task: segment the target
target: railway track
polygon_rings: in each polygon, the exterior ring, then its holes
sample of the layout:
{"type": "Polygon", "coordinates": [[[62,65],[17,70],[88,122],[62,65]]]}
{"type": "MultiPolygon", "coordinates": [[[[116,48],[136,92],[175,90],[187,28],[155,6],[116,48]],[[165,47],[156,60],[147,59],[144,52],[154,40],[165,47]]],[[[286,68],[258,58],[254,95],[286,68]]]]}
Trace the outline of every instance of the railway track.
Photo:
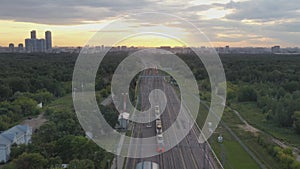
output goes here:
{"type": "MultiPolygon", "coordinates": [[[[166,152],[155,156],[142,159],[129,159],[129,162],[133,165],[126,165],[126,169],[135,169],[137,163],[143,161],[150,161],[158,163],[161,169],[202,169],[204,164],[202,163],[209,163],[211,166],[208,168],[213,168],[211,163],[214,162],[208,162],[209,158],[209,153],[207,153],[198,141],[198,137],[201,135],[201,131],[194,125],[186,137],[181,140],[179,144],[166,152]]],[[[157,76],[151,77],[151,73],[145,71],[141,74],[145,77],[141,77],[140,86],[140,93],[141,109],[145,110],[150,108],[149,100],[149,96],[150,92],[154,89],[160,89],[165,92],[167,99],[167,105],[165,110],[161,115],[162,126],[163,132],[167,130],[175,121],[179,112],[180,106],[180,101],[176,93],[172,87],[164,81],[162,77],[157,76]]],[[[132,137],[148,137],[156,135],[156,126],[152,121],[152,128],[146,128],[145,125],[147,124],[135,124],[135,130],[132,137]]],[[[191,123],[180,122],[176,122],[175,127],[178,127],[179,130],[186,125],[191,123]]],[[[164,145],[170,145],[170,139],[167,135],[163,135],[164,141],[164,145]]],[[[179,139],[177,131],[173,128],[171,130],[172,134],[175,138],[172,139],[179,139]]],[[[140,147],[135,146],[136,153],[142,153],[136,150],[140,147]]],[[[158,147],[153,144],[153,148],[155,149],[158,147]]],[[[159,99],[157,96],[155,100],[159,99]]],[[[150,120],[150,114],[149,117],[150,120]]]]}

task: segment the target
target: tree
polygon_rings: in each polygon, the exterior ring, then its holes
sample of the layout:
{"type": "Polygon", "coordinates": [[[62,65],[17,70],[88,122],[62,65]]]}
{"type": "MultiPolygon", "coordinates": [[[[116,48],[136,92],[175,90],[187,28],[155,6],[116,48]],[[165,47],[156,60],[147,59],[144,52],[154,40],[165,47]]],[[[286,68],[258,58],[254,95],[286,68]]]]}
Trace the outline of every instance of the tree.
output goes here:
{"type": "Polygon", "coordinates": [[[3,85],[0,85],[0,101],[3,100],[7,99],[11,94],[12,93],[11,89],[7,86],[3,85]]]}
{"type": "Polygon", "coordinates": [[[10,163],[5,165],[0,169],[16,169],[15,165],[13,163],[10,163]]]}
{"type": "Polygon", "coordinates": [[[294,119],[293,126],[294,128],[297,133],[300,134],[300,111],[295,111],[293,115],[293,121],[294,119]]]}
{"type": "Polygon", "coordinates": [[[291,93],[294,91],[299,90],[299,82],[293,81],[291,82],[289,82],[283,85],[284,88],[291,93]]]}
{"type": "Polygon", "coordinates": [[[57,131],[57,126],[54,122],[50,121],[46,123],[40,127],[38,131],[36,136],[38,137],[33,137],[33,138],[35,142],[44,143],[53,141],[59,138],[60,137],[59,133],[60,134],[58,130],[57,131]]]}
{"type": "Polygon", "coordinates": [[[13,92],[14,93],[18,91],[21,92],[25,92],[29,90],[29,84],[27,79],[16,77],[14,77],[9,80],[9,85],[11,88],[13,92]]]}
{"type": "Polygon", "coordinates": [[[53,94],[44,89],[45,90],[40,90],[36,93],[33,94],[31,93],[26,94],[29,95],[27,96],[35,100],[39,103],[42,102],[44,104],[46,104],[53,100],[54,98],[53,94]]]}
{"type": "Polygon", "coordinates": [[[61,158],[57,156],[58,157],[53,157],[49,158],[47,166],[50,168],[56,168],[61,167],[62,163],[62,162],[61,158]]]}
{"type": "Polygon", "coordinates": [[[108,124],[113,127],[117,124],[118,120],[118,112],[110,107],[105,106],[101,105],[100,104],[100,108],[101,112],[103,115],[108,124]]]}
{"type": "Polygon", "coordinates": [[[240,90],[238,92],[238,100],[239,102],[254,101],[256,102],[257,100],[257,95],[256,91],[251,87],[248,86],[240,88],[240,90]]]}
{"type": "Polygon", "coordinates": [[[70,162],[68,166],[68,169],[94,169],[95,167],[93,161],[87,159],[81,160],[75,159],[71,161],[70,162]]]}
{"type": "Polygon", "coordinates": [[[17,158],[18,159],[13,160],[13,162],[15,165],[16,169],[44,169],[46,166],[48,162],[41,154],[37,153],[24,153],[17,158]]]}
{"type": "Polygon", "coordinates": [[[16,99],[12,104],[17,108],[19,108],[20,113],[21,113],[25,116],[29,115],[33,115],[37,114],[38,110],[37,109],[37,102],[35,100],[25,97],[20,97],[16,99]]]}

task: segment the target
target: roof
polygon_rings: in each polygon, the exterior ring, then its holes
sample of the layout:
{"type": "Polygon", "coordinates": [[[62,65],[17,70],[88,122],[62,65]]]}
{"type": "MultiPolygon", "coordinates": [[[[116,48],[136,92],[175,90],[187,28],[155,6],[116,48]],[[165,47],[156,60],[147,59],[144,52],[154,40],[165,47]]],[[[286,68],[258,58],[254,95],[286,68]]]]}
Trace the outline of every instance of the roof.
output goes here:
{"type": "Polygon", "coordinates": [[[129,113],[125,112],[122,113],[121,112],[118,119],[124,119],[128,120],[130,115],[129,113]]]}
{"type": "Polygon", "coordinates": [[[32,130],[30,129],[32,128],[26,125],[18,125],[16,126],[15,126],[7,130],[0,134],[0,146],[1,144],[4,145],[12,144],[17,136],[17,138],[25,134],[28,130],[32,130]]]}
{"type": "Polygon", "coordinates": [[[0,136],[0,147],[2,145],[6,145],[4,146],[12,144],[11,140],[10,140],[7,138],[1,135],[0,136]]]}

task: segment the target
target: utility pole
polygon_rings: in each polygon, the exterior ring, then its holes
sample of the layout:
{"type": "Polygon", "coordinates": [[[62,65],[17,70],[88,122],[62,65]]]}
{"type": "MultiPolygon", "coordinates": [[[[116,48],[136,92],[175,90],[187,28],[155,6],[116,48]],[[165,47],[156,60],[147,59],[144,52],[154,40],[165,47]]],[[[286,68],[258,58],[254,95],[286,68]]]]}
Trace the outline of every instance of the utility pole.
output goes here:
{"type": "Polygon", "coordinates": [[[225,156],[223,142],[223,137],[221,134],[218,138],[218,142],[220,143],[221,150],[220,154],[221,152],[220,157],[221,155],[221,163],[224,168],[225,162],[225,156]]]}

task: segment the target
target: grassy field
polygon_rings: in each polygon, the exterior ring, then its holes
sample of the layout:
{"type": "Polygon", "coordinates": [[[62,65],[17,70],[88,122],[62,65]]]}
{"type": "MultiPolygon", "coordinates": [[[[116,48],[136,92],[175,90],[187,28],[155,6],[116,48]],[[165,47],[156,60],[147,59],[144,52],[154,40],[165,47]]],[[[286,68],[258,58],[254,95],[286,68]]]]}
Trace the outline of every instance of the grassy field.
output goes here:
{"type": "MultiPolygon", "coordinates": [[[[251,157],[233,137],[224,129],[219,125],[219,126],[211,138],[210,141],[212,147],[221,162],[222,158],[221,157],[221,148],[225,154],[225,161],[224,159],[225,164],[225,166],[224,164],[225,169],[259,169],[259,167],[257,164],[251,157]],[[220,143],[217,142],[217,137],[218,137],[221,132],[224,139],[223,149],[220,144],[220,143]]],[[[203,125],[208,111],[206,107],[201,104],[199,114],[197,120],[198,125],[202,127],[203,125]]],[[[225,112],[223,116],[223,120],[227,121],[227,119],[231,119],[237,123],[240,121],[234,117],[233,119],[233,115],[225,112]]]]}
{"type": "Polygon", "coordinates": [[[68,94],[63,97],[57,99],[52,102],[47,106],[50,108],[55,108],[57,110],[73,109],[73,104],[72,95],[70,94],[68,94]]]}
{"type": "Polygon", "coordinates": [[[262,112],[256,105],[255,103],[239,103],[237,104],[232,104],[231,108],[232,107],[240,112],[240,113],[250,124],[259,129],[265,132],[270,134],[275,137],[291,145],[299,148],[300,146],[300,135],[295,134],[293,130],[292,129],[284,128],[279,127],[265,120],[265,116],[262,112]]]}
{"type": "Polygon", "coordinates": [[[247,153],[240,145],[240,144],[233,139],[229,133],[225,131],[220,131],[223,129],[219,129],[215,132],[222,132],[222,137],[223,135],[224,139],[223,145],[217,142],[217,137],[220,135],[215,133],[211,139],[211,144],[220,161],[222,161],[225,169],[260,169],[258,165],[256,163],[247,153]],[[222,158],[221,152],[223,152],[223,156],[222,158]]]}

